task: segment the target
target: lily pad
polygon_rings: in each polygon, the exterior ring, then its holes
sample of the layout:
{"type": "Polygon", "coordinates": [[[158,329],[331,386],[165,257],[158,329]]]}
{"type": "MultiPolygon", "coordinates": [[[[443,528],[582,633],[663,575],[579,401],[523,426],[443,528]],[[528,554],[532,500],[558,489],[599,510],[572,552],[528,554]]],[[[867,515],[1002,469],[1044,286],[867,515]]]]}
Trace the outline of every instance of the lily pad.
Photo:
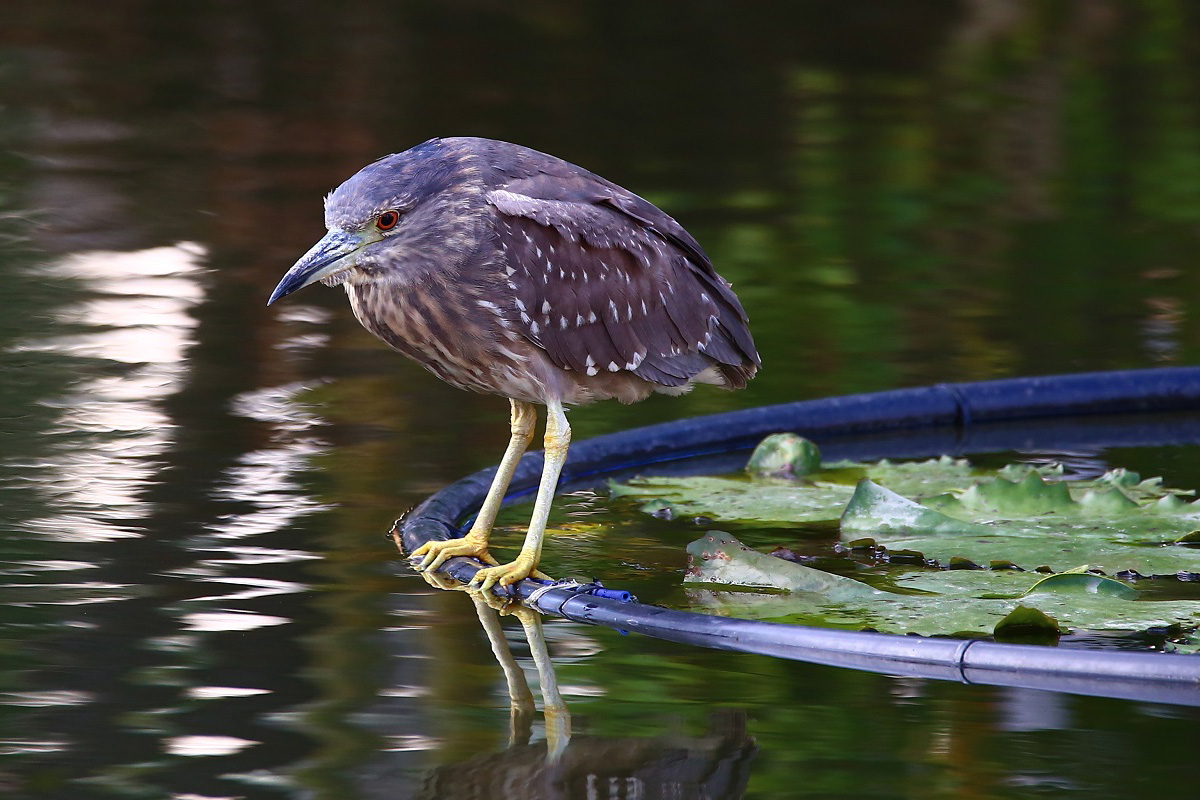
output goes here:
{"type": "Polygon", "coordinates": [[[1114,483],[1101,478],[1092,484],[1079,484],[1078,500],[1073,497],[1068,483],[1060,480],[1047,482],[1039,473],[1031,471],[1018,481],[1012,481],[1002,477],[973,484],[963,492],[930,499],[928,504],[951,515],[990,519],[1027,518],[1052,515],[1093,516],[1112,516],[1135,512],[1140,508],[1139,503],[1128,496],[1114,483]]]}
{"type": "Polygon", "coordinates": [[[784,523],[837,523],[861,478],[869,478],[909,497],[931,497],[967,485],[977,474],[965,460],[944,457],[920,462],[892,462],[885,460],[872,464],[837,462],[824,465],[820,471],[800,480],[743,476],[729,477],[683,477],[659,476],[633,479],[625,483],[614,482],[609,485],[611,497],[637,500],[648,514],[669,507],[673,516],[706,516],[723,522],[784,523]]]}
{"type": "Polygon", "coordinates": [[[1087,572],[1081,568],[1048,576],[1037,583],[1025,592],[1025,596],[1045,592],[1068,592],[1106,595],[1125,600],[1136,600],[1138,596],[1137,590],[1117,580],[1087,572]]]}
{"type": "Polygon", "coordinates": [[[792,592],[808,593],[835,600],[844,600],[882,594],[878,590],[858,581],[757,552],[747,547],[730,534],[722,531],[709,531],[706,535],[688,545],[689,567],[684,581],[792,592]]]}
{"type": "MultiPolygon", "coordinates": [[[[1015,464],[993,472],[976,469],[964,460],[945,457],[918,462],[833,463],[800,478],[748,476],[638,479],[612,487],[614,497],[625,497],[663,518],[702,516],[759,527],[803,526],[811,529],[839,524],[844,545],[834,549],[900,589],[940,595],[917,597],[859,589],[834,596],[850,586],[803,565],[784,567],[730,539],[710,543],[729,558],[689,577],[689,595],[695,604],[719,613],[904,632],[989,634],[1019,599],[1035,601],[1038,609],[1068,626],[1118,631],[1177,624],[1192,629],[1200,624],[1200,605],[1184,590],[1141,594],[1134,588],[1104,575],[1190,575],[1200,573],[1200,506],[1189,492],[1164,486],[1164,481],[1117,468],[1091,481],[1064,480],[1062,467],[1015,464]],[[1084,570],[1054,573],[1080,563],[1091,564],[1100,575],[1084,570]],[[738,592],[712,590],[718,583],[738,585],[738,592]]],[[[771,471],[788,460],[777,453],[754,469],[771,471]]]]}
{"type": "Polygon", "coordinates": [[[942,534],[987,534],[991,532],[986,526],[955,518],[917,503],[877,484],[869,479],[864,478],[857,486],[841,517],[841,529],[847,533],[865,532],[886,533],[916,530],[942,534]]]}
{"type": "Polygon", "coordinates": [[[610,488],[613,497],[629,497],[640,501],[642,510],[650,513],[668,507],[674,516],[707,516],[719,521],[782,522],[793,523],[836,522],[854,491],[852,485],[824,482],[801,485],[791,481],[734,477],[698,477],[678,478],[664,477],[632,481],[626,484],[613,484],[610,488]]]}
{"type": "Polygon", "coordinates": [[[900,586],[925,590],[925,594],[900,594],[880,591],[857,581],[806,567],[754,551],[727,534],[718,532],[714,537],[704,537],[689,548],[691,564],[687,581],[689,603],[695,608],[723,615],[849,628],[867,627],[888,632],[933,635],[960,632],[988,635],[1020,602],[1035,599],[1038,611],[1054,617],[1062,627],[1098,630],[1128,630],[1177,624],[1190,628],[1200,625],[1200,603],[1188,601],[1130,601],[1139,595],[1134,589],[1083,570],[1046,577],[1037,573],[979,570],[938,571],[922,569],[897,582],[900,586]]]}
{"type": "Polygon", "coordinates": [[[1030,471],[1021,480],[1016,482],[1000,477],[994,480],[977,482],[959,494],[942,496],[931,500],[929,504],[947,513],[989,518],[995,517],[1030,516],[1059,513],[1074,509],[1077,504],[1072,500],[1066,483],[1061,481],[1048,483],[1036,471],[1030,471]]]}
{"type": "Polygon", "coordinates": [[[1120,581],[1088,571],[1088,566],[1084,565],[1060,573],[1052,574],[1040,580],[1019,595],[994,595],[1000,599],[1011,599],[1028,597],[1035,594],[1049,592],[1065,594],[1095,594],[1108,596],[1124,600],[1137,600],[1139,595],[1138,590],[1120,581]]]}
{"type": "Polygon", "coordinates": [[[863,495],[849,504],[841,526],[846,538],[870,533],[891,549],[916,549],[942,562],[956,557],[982,563],[1003,559],[1024,565],[1041,564],[1062,567],[1085,560],[1107,572],[1131,570],[1146,574],[1194,571],[1200,564],[1200,553],[1182,552],[1191,548],[1162,548],[1200,521],[1200,506],[1180,499],[1180,493],[1162,487],[1160,480],[1132,483],[1135,501],[1120,478],[1111,473],[1093,482],[1047,481],[1042,473],[1027,472],[1016,482],[1000,477],[975,479],[968,488],[927,499],[915,506],[943,515],[937,518],[909,508],[904,525],[896,525],[897,510],[905,500],[884,489],[862,488],[863,495]]]}

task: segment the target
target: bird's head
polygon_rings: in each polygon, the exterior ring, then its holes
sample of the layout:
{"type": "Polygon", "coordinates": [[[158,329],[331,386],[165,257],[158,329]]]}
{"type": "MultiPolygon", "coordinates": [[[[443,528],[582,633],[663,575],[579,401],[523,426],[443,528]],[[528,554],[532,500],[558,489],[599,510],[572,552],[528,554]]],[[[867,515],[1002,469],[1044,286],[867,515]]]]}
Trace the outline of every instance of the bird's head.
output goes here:
{"type": "Polygon", "coordinates": [[[329,286],[384,281],[406,285],[430,271],[452,267],[475,245],[478,222],[477,206],[483,203],[480,176],[467,149],[456,146],[454,140],[435,139],[399,154],[388,156],[366,166],[327,196],[325,203],[326,235],[291,267],[274,290],[267,304],[320,280],[329,286]]]}

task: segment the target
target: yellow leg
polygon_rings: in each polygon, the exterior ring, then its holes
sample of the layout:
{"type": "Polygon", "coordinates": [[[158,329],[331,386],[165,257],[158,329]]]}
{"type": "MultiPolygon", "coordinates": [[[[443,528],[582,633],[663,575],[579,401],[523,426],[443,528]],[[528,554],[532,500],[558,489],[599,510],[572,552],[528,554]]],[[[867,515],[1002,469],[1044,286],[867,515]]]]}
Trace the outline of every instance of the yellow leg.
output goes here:
{"type": "Polygon", "coordinates": [[[486,592],[496,583],[505,586],[515,583],[535,573],[540,557],[548,517],[562,467],[565,461],[571,438],[571,431],[560,401],[548,401],[547,408],[544,466],[532,517],[526,538],[518,557],[512,563],[480,569],[471,584],[486,592]]]}
{"type": "Polygon", "coordinates": [[[448,558],[459,556],[475,557],[493,565],[499,564],[487,551],[488,540],[496,517],[512,477],[523,454],[532,440],[537,417],[535,406],[531,404],[511,399],[511,435],[507,449],[494,477],[488,493],[469,532],[464,537],[448,540],[427,542],[412,553],[413,558],[424,557],[416,569],[435,572],[448,558]]]}

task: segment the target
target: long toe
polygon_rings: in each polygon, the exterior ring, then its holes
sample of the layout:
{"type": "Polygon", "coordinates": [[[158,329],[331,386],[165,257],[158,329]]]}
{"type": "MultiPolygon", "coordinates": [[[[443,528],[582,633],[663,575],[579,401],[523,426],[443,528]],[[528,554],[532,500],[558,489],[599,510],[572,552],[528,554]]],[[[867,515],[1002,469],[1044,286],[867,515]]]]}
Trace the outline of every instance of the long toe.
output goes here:
{"type": "Polygon", "coordinates": [[[542,574],[535,569],[535,563],[531,560],[524,560],[519,557],[515,561],[505,564],[480,569],[473,578],[469,586],[488,593],[496,584],[505,587],[518,582],[535,573],[542,574]]]}
{"type": "Polygon", "coordinates": [[[436,571],[448,559],[461,556],[477,558],[492,566],[500,564],[488,551],[486,541],[480,541],[468,535],[460,538],[427,542],[412,553],[411,560],[422,559],[414,566],[421,571],[436,571]]]}

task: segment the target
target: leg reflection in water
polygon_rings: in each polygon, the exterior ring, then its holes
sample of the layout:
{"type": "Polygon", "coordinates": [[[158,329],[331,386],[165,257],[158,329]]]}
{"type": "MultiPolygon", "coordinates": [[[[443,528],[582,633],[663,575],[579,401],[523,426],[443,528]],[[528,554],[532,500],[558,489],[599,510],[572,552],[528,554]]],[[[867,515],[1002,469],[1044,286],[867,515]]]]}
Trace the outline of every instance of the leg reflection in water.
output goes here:
{"type": "Polygon", "coordinates": [[[475,606],[478,617],[487,635],[493,652],[504,672],[510,697],[510,747],[527,744],[532,730],[532,719],[535,711],[534,700],[523,671],[512,654],[498,619],[498,614],[510,614],[516,617],[523,627],[537,673],[543,699],[547,746],[547,762],[556,761],[565,749],[570,740],[571,724],[570,714],[559,692],[557,680],[546,643],[539,613],[520,605],[507,606],[493,594],[471,589],[469,594],[475,606]]]}
{"type": "MultiPolygon", "coordinates": [[[[665,736],[656,738],[571,736],[571,717],[561,695],[538,613],[520,604],[508,606],[493,595],[470,590],[469,595],[506,679],[510,703],[509,747],[503,752],[477,755],[431,770],[417,796],[425,800],[494,800],[498,797],[517,797],[527,800],[572,797],[599,797],[621,800],[739,798],[744,795],[757,746],[747,732],[744,711],[728,710],[713,713],[708,733],[698,737],[665,736]],[[522,624],[543,698],[546,742],[530,742],[537,708],[524,671],[511,652],[500,621],[500,614],[515,616],[522,624]]],[[[421,573],[436,588],[461,589],[463,585],[437,574],[421,573]]]]}

